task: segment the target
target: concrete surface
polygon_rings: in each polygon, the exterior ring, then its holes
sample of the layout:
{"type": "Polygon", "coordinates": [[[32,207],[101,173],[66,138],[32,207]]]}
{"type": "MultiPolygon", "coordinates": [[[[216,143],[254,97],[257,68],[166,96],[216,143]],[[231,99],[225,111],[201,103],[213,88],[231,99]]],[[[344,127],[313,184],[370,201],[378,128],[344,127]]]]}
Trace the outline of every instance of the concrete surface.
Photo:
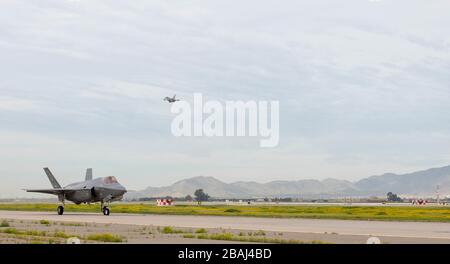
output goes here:
{"type": "Polygon", "coordinates": [[[326,234],[372,236],[407,238],[423,238],[442,239],[447,240],[450,244],[450,223],[406,222],[376,221],[306,219],[290,218],[292,219],[244,217],[169,215],[149,215],[127,214],[116,214],[112,211],[111,216],[105,216],[100,213],[73,213],[67,212],[62,217],[53,212],[33,212],[11,211],[0,211],[0,219],[37,220],[63,221],[89,223],[118,224],[137,225],[142,226],[147,225],[198,228],[220,228],[236,230],[260,230],[278,232],[292,232],[316,234],[326,234]]]}

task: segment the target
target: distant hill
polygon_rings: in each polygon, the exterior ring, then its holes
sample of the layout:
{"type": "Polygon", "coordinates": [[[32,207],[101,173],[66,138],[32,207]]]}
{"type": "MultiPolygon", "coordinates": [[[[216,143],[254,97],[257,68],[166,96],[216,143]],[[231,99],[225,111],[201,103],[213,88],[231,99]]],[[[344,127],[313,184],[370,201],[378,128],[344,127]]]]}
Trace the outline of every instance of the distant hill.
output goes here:
{"type": "Polygon", "coordinates": [[[402,195],[430,195],[435,194],[437,185],[440,185],[440,191],[443,195],[450,194],[450,166],[447,167],[437,168],[407,174],[399,175],[390,173],[377,176],[370,177],[354,182],[336,179],[316,180],[280,181],[274,181],[266,183],[248,182],[243,182],[225,183],[213,177],[206,177],[202,176],[181,180],[169,186],[163,187],[149,187],[144,190],[138,191],[130,191],[126,196],[127,199],[131,199],[147,197],[162,197],[166,196],[179,197],[183,197],[189,194],[192,195],[196,189],[203,189],[214,198],[244,198],[267,197],[291,197],[314,198],[320,197],[327,198],[349,196],[383,196],[388,192],[393,192],[402,195]]]}
{"type": "Polygon", "coordinates": [[[359,181],[355,183],[355,186],[366,193],[383,194],[387,191],[391,191],[400,194],[420,195],[435,194],[437,185],[440,185],[440,189],[442,193],[449,194],[450,192],[450,166],[446,166],[446,167],[430,169],[423,171],[400,175],[390,173],[379,176],[373,176],[359,181]]]}

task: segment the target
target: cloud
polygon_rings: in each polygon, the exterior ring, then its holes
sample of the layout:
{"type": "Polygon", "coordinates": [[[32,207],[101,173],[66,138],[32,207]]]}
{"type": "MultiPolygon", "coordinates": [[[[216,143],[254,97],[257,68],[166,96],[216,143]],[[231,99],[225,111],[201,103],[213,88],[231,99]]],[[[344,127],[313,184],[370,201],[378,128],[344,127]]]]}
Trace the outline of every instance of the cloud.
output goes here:
{"type": "MultiPolygon", "coordinates": [[[[238,8],[227,1],[105,1],[45,1],[0,1],[0,8],[5,11],[0,18],[0,69],[2,76],[0,83],[0,131],[11,144],[0,150],[5,175],[31,175],[46,159],[66,173],[83,170],[92,159],[100,172],[126,174],[129,186],[163,185],[182,178],[202,174],[218,176],[223,180],[256,180],[337,177],[352,179],[389,171],[401,171],[446,164],[449,156],[445,152],[449,135],[450,34],[449,1],[382,1],[376,4],[359,0],[337,1],[241,1],[238,8]],[[262,151],[250,138],[173,138],[169,132],[172,118],[169,105],[161,100],[166,96],[175,94],[189,101],[194,92],[201,92],[207,100],[279,100],[281,115],[280,147],[272,151],[262,151]],[[27,157],[12,162],[22,154],[27,157]],[[25,149],[20,140],[28,142],[25,149]]],[[[17,185],[12,176],[7,183],[17,185]]]]}
{"type": "Polygon", "coordinates": [[[0,96],[0,110],[7,111],[16,111],[20,112],[32,110],[38,108],[38,104],[36,101],[18,98],[4,96],[0,96]]]}

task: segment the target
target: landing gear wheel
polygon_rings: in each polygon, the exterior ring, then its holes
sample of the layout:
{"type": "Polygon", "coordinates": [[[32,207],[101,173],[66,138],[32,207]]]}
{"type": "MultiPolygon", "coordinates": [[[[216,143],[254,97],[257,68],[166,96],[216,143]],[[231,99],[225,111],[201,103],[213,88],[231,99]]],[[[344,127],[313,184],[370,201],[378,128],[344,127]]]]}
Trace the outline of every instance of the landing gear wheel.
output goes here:
{"type": "Polygon", "coordinates": [[[64,207],[62,206],[58,206],[57,211],[58,215],[63,215],[64,211],[64,207]]]}
{"type": "Polygon", "coordinates": [[[103,210],[102,209],[104,215],[108,216],[110,213],[110,211],[108,207],[104,207],[103,210]]]}

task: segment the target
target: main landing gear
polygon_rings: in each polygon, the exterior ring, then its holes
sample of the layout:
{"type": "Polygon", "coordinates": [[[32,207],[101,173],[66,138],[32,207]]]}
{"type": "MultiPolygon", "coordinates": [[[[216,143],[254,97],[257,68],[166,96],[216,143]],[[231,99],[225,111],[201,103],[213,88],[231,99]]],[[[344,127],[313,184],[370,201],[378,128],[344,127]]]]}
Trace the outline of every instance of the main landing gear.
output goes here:
{"type": "Polygon", "coordinates": [[[59,201],[60,203],[57,209],[58,216],[59,215],[63,215],[64,211],[65,201],[65,196],[63,195],[61,195],[57,198],[59,198],[59,201]]]}
{"type": "Polygon", "coordinates": [[[60,205],[59,207],[58,205],[57,211],[58,215],[63,215],[64,211],[64,206],[60,205]]]}

